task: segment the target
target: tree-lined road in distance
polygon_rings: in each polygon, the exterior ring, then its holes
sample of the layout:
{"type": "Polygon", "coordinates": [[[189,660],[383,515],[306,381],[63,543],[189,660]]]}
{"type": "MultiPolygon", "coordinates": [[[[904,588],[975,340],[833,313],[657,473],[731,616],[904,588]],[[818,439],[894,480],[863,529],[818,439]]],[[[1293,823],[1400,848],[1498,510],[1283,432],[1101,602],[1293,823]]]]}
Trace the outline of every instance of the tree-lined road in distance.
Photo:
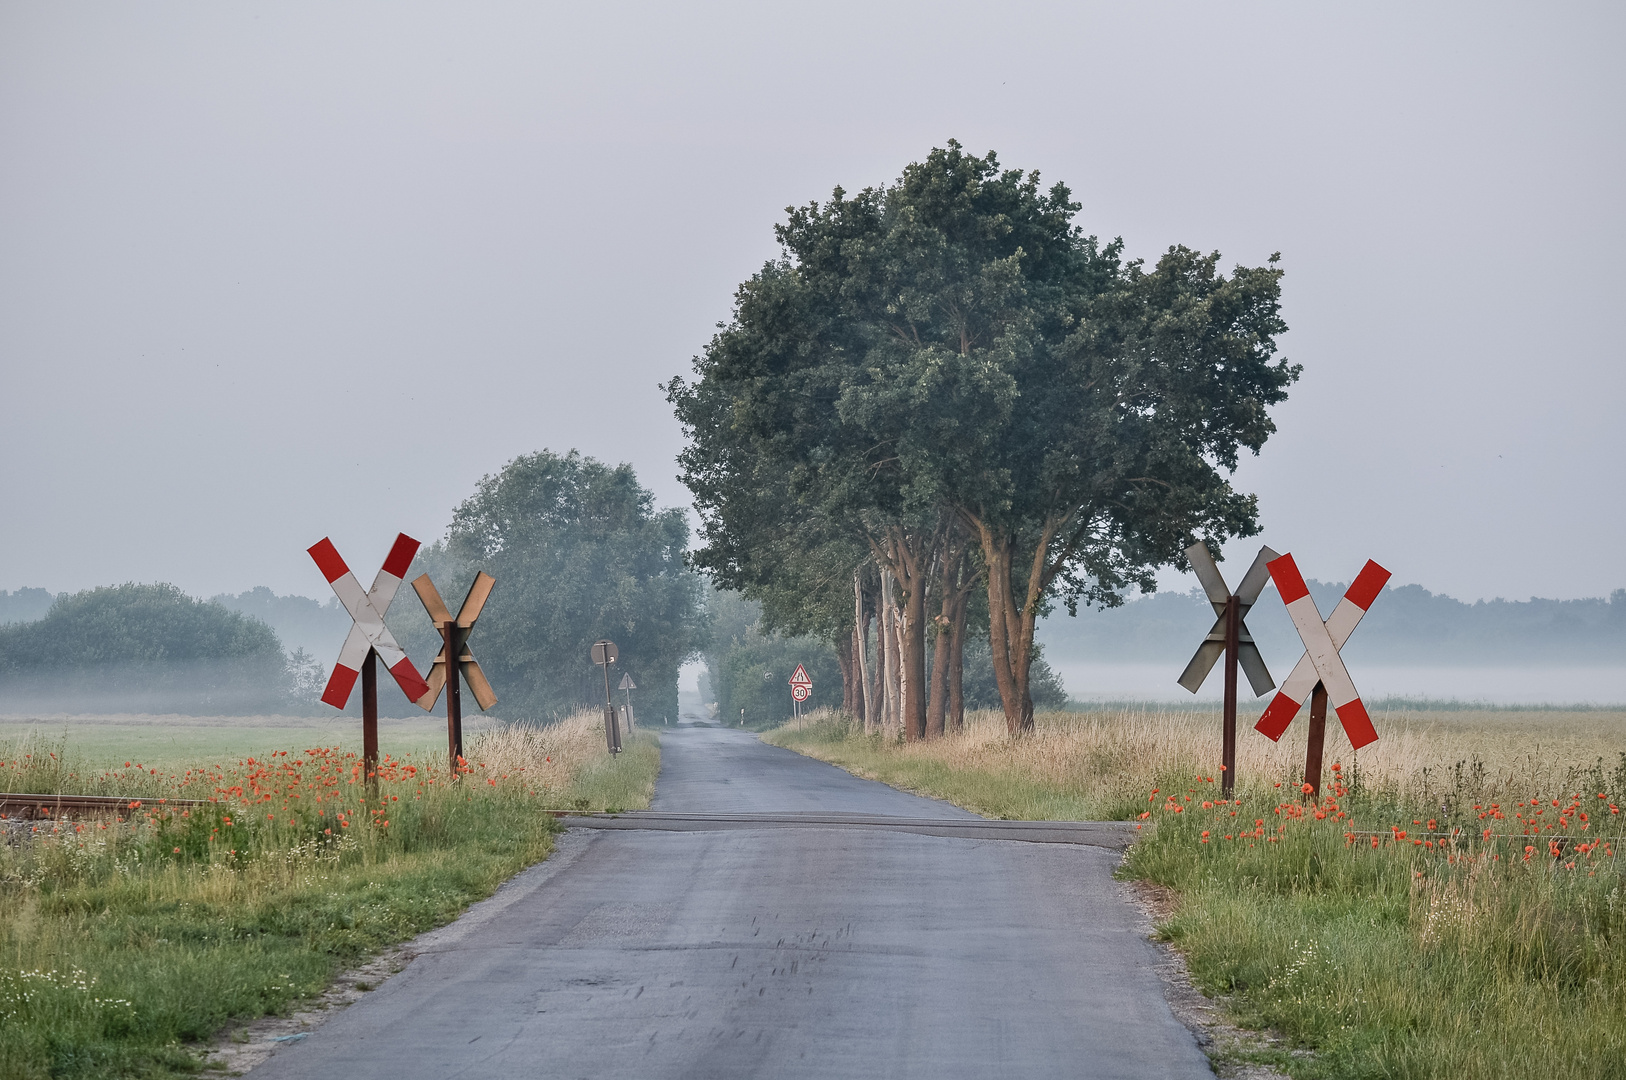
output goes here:
{"type": "MultiPolygon", "coordinates": [[[[254,1071],[255,1080],[576,1077],[656,1078],[773,1077],[1211,1077],[1206,1058],[1166,1004],[1140,920],[1111,876],[1118,852],[1106,847],[957,838],[822,824],[809,827],[688,831],[572,831],[557,856],[507,885],[491,909],[446,932],[393,979],[254,1071]]],[[[739,729],[685,724],[663,732],[663,766],[652,808],[673,813],[817,812],[957,820],[974,817],[946,803],[912,796],[759,741],[739,729]]]]}

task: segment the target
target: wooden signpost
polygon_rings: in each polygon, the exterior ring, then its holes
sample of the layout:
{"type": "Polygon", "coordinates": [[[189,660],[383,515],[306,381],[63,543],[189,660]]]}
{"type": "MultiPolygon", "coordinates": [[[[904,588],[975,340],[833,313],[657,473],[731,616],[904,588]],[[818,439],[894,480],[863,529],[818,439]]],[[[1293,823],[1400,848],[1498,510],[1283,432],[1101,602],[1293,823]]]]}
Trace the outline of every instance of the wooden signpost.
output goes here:
{"type": "Polygon", "coordinates": [[[1304,782],[1311,797],[1320,791],[1326,711],[1329,699],[1354,750],[1378,740],[1378,735],[1339,652],[1391,576],[1389,571],[1369,559],[1330,616],[1324,622],[1290,553],[1271,560],[1268,568],[1306,650],[1255,727],[1273,741],[1280,740],[1307,697],[1311,704],[1304,782]]]}
{"type": "Polygon", "coordinates": [[[468,638],[495,584],[494,578],[481,571],[476,577],[456,616],[452,616],[428,575],[424,574],[413,581],[413,587],[435,627],[442,635],[442,647],[432,663],[424,694],[417,699],[417,704],[427,712],[432,710],[442,688],[446,687],[449,761],[453,777],[457,775],[463,752],[460,681],[452,672],[447,659],[455,655],[457,667],[483,712],[495,704],[497,698],[479,665],[467,648],[468,638]]]}
{"type": "Polygon", "coordinates": [[[1195,695],[1220,656],[1225,655],[1221,781],[1223,793],[1228,796],[1235,786],[1237,733],[1236,726],[1238,666],[1247,674],[1256,698],[1275,687],[1264,661],[1243,619],[1270,578],[1267,566],[1278,555],[1263,545],[1235,594],[1231,593],[1205,543],[1199,542],[1184,551],[1218,618],[1177,682],[1195,695]]]}

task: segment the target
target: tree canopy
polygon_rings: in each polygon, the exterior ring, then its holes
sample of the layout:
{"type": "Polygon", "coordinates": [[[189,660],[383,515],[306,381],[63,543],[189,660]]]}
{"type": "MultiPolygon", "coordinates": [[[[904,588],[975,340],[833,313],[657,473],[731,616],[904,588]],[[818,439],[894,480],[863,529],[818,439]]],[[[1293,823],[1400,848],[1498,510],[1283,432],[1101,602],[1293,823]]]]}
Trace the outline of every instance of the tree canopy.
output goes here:
{"type": "Polygon", "coordinates": [[[1129,587],[1153,588],[1156,567],[1181,564],[1193,536],[1214,541],[1257,532],[1257,505],[1227,480],[1243,448],[1256,452],[1274,429],[1266,407],[1283,399],[1299,368],[1275,358],[1281,273],[1275,264],[1220,273],[1218,256],[1172,246],[1152,267],[1124,259],[1121,240],[1103,244],[1073,223],[1080,206],[1062,183],[1041,189],[1038,173],[1001,168],[993,152],[979,159],[951,141],[888,185],[791,209],[775,231],[784,253],[739,287],[733,317],[695,361],[695,381],[674,380],[667,389],[690,440],[681,462],[702,519],[701,564],[740,574],[783,559],[788,507],[826,536],[865,545],[900,582],[907,682],[923,685],[923,592],[950,519],[976,539],[987,591],[993,666],[1011,729],[1032,725],[1029,679],[1034,620],[1049,602],[1117,604],[1129,587]]]}
{"type": "MultiPolygon", "coordinates": [[[[409,577],[427,570],[454,611],[477,570],[493,574],[497,584],[471,638],[471,646],[499,698],[498,710],[504,717],[547,719],[603,699],[602,679],[588,657],[591,643],[604,637],[617,642],[620,656],[611,685],[629,672],[639,687],[633,702],[641,715],[677,715],[678,668],[706,644],[706,626],[700,603],[701,581],[684,563],[689,528],[681,509],[658,510],[629,465],[609,466],[573,451],[562,456],[545,450],[513,459],[499,473],[482,478],[473,495],[456,508],[446,539],[421,551],[409,577]]],[[[413,656],[432,656],[439,645],[414,595],[398,597],[389,621],[413,656]]]]}

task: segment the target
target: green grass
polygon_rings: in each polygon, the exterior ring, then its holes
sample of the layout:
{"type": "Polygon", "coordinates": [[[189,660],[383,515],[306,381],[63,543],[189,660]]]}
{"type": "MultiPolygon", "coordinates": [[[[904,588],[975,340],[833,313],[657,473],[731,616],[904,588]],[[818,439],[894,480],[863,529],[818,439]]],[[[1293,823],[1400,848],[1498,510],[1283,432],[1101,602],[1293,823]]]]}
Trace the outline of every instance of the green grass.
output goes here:
{"type": "MultiPolygon", "coordinates": [[[[1047,736],[1011,743],[985,724],[975,733],[911,746],[855,733],[837,716],[774,731],[764,738],[870,777],[993,816],[1053,819],[1145,817],[1146,832],[1128,854],[1122,873],[1175,890],[1179,907],[1158,931],[1185,953],[1195,981],[1208,993],[1224,994],[1237,1022],[1285,1035],[1285,1049],[1255,1055],[1297,1078],[1626,1078],[1626,885],[1618,855],[1626,833],[1612,805],[1626,809],[1626,754],[1611,768],[1604,758],[1560,768],[1532,756],[1529,769],[1440,770],[1419,760],[1411,781],[1395,766],[1363,785],[1355,767],[1319,820],[1296,799],[1293,785],[1254,768],[1235,805],[1218,799],[1218,785],[1173,751],[1115,758],[1110,729],[1057,721],[1047,736]],[[1461,830],[1451,846],[1422,846],[1422,833],[1461,830]],[[1546,846],[1554,835],[1570,838],[1559,859],[1546,846]],[[1374,850],[1365,830],[1384,833],[1374,850]],[[1523,837],[1529,820],[1543,835],[1523,837]]],[[[1452,752],[1474,753],[1472,733],[1451,730],[1452,752]]],[[[1144,718],[1125,715],[1121,727],[1151,729],[1144,718]]],[[[1492,729],[1486,747],[1506,736],[1492,729]]]]}
{"type": "Polygon", "coordinates": [[[381,804],[366,804],[354,757],[343,751],[303,751],[201,769],[179,757],[142,763],[159,771],[94,773],[66,742],[26,760],[8,759],[9,786],[175,797],[215,794],[224,801],[204,809],[180,812],[150,801],[126,821],[43,824],[0,848],[0,1080],[172,1076],[199,1068],[197,1045],[231,1023],[285,1010],[323,989],[336,973],[385,947],[449,921],[518,870],[548,855],[556,826],[543,807],[613,809],[646,806],[659,765],[658,740],[639,732],[619,759],[610,759],[589,726],[564,736],[494,735],[470,743],[471,772],[450,784],[442,759],[406,757],[382,769],[381,804]]]}

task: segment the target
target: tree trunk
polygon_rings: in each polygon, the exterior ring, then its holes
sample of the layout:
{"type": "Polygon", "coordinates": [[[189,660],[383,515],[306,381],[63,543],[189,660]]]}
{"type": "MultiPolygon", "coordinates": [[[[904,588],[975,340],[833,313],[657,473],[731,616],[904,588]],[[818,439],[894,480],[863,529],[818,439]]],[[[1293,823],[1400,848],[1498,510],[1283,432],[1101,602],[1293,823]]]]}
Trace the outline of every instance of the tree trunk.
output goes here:
{"type": "Polygon", "coordinates": [[[949,656],[947,676],[948,708],[947,722],[949,729],[956,733],[964,731],[964,706],[963,677],[965,633],[968,615],[969,589],[959,591],[955,609],[951,617],[949,656]]]}
{"type": "Polygon", "coordinates": [[[940,737],[944,734],[948,701],[948,679],[951,621],[948,614],[953,602],[951,593],[945,592],[943,599],[944,612],[933,620],[936,629],[929,683],[930,689],[927,707],[925,736],[929,739],[940,737]]]}
{"type": "Polygon", "coordinates": [[[866,733],[872,731],[873,708],[867,658],[868,646],[868,629],[863,601],[862,578],[862,567],[854,571],[855,614],[854,631],[854,654],[860,687],[859,694],[855,695],[854,715],[863,722],[866,733]]]}
{"type": "Polygon", "coordinates": [[[894,631],[897,637],[898,720],[903,737],[910,741],[922,738],[925,732],[926,702],[925,608],[930,566],[944,532],[938,529],[929,534],[895,526],[888,529],[880,543],[872,544],[878,563],[888,570],[897,595],[894,616],[894,631]]]}
{"type": "Polygon", "coordinates": [[[896,612],[893,595],[892,577],[883,565],[881,569],[881,602],[879,631],[883,692],[884,697],[882,723],[883,734],[892,738],[896,733],[896,726],[899,714],[898,709],[899,670],[897,661],[896,634],[896,612]]]}
{"type": "Polygon", "coordinates": [[[838,640],[834,645],[842,680],[842,710],[850,715],[853,712],[856,686],[853,657],[853,643],[851,634],[844,640],[838,640]]]}
{"type": "Polygon", "coordinates": [[[1051,543],[1069,515],[1049,518],[1034,539],[1032,555],[1025,569],[1025,587],[1019,603],[1013,579],[1018,548],[1016,535],[966,513],[963,517],[976,528],[986,565],[993,663],[1010,734],[1014,735],[1032,732],[1034,711],[1029,682],[1036,618],[1040,601],[1058,567],[1047,563],[1051,543]]]}
{"type": "Polygon", "coordinates": [[[901,716],[906,742],[925,738],[926,707],[925,590],[923,581],[917,580],[915,586],[904,594],[899,621],[901,689],[901,716]]]}

